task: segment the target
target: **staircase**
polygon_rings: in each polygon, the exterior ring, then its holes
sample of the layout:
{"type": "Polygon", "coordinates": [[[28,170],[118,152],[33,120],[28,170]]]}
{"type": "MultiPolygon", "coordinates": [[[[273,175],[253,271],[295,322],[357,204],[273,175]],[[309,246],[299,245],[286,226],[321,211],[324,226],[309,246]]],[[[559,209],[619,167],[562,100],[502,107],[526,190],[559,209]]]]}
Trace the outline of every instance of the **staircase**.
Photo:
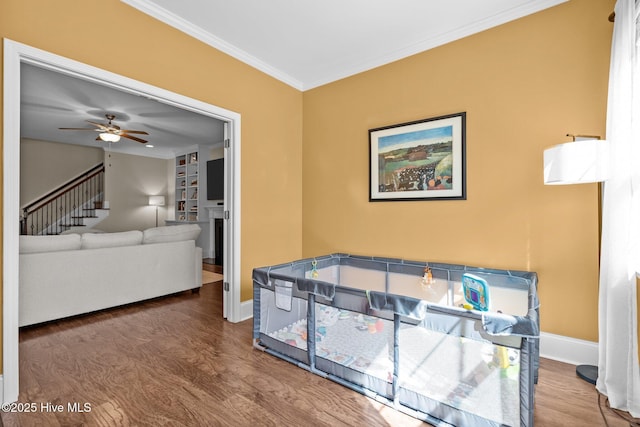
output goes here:
{"type": "Polygon", "coordinates": [[[92,227],[107,217],[109,210],[102,207],[104,196],[104,180],[105,168],[103,162],[84,172],[71,180],[41,197],[37,200],[22,208],[22,215],[20,229],[21,235],[56,235],[68,230],[76,231],[92,227]]]}
{"type": "Polygon", "coordinates": [[[97,224],[101,222],[109,216],[109,210],[107,209],[94,207],[87,207],[83,208],[84,216],[73,217],[73,220],[60,226],[66,229],[62,231],[69,231],[81,233],[82,231],[94,228],[97,224]]]}

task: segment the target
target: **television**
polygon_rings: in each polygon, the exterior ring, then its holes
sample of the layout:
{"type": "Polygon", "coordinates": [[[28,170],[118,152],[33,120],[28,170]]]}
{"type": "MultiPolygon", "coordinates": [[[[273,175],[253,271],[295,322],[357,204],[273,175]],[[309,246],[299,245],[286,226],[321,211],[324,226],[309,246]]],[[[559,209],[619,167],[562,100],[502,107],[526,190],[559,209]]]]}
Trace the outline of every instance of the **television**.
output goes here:
{"type": "Polygon", "coordinates": [[[224,200],[224,158],[207,161],[207,200],[224,200]]]}

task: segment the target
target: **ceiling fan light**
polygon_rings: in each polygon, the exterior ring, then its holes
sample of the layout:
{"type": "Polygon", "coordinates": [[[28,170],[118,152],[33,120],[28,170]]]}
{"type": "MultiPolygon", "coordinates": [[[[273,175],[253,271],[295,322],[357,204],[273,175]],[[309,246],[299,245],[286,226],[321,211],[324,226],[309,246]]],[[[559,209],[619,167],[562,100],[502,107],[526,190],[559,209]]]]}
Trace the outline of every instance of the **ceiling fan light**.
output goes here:
{"type": "Polygon", "coordinates": [[[104,132],[105,133],[100,133],[99,136],[102,141],[109,142],[117,142],[120,140],[120,136],[116,134],[104,132]]]}

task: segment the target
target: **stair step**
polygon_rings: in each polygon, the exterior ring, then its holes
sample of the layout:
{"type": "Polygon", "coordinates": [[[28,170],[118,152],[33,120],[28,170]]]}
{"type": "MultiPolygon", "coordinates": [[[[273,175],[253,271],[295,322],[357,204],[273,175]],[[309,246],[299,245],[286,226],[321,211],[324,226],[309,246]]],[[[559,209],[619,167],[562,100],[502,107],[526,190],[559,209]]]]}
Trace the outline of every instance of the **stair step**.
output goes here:
{"type": "Polygon", "coordinates": [[[105,167],[104,163],[100,163],[73,178],[66,183],[50,191],[35,202],[22,208],[26,218],[21,220],[21,232],[40,234],[50,233],[55,235],[57,230],[66,230],[78,227],[90,228],[108,216],[109,212],[101,212],[97,210],[108,206],[108,202],[101,200],[104,196],[104,187],[105,167]],[[32,221],[32,226],[28,227],[27,218],[37,218],[32,221]],[[86,187],[78,187],[82,183],[86,183],[86,187]]]}

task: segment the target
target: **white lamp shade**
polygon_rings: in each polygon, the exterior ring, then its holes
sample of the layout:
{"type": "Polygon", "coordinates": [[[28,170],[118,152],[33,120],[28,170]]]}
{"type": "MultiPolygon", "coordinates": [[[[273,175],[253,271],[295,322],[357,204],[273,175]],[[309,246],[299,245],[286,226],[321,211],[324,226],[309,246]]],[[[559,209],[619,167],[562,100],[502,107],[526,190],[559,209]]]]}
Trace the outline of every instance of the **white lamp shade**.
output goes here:
{"type": "Polygon", "coordinates": [[[589,139],[559,144],[544,151],[544,183],[548,185],[560,185],[598,182],[606,180],[609,175],[609,144],[606,140],[589,139]]]}
{"type": "Polygon", "coordinates": [[[165,204],[165,196],[149,196],[149,200],[148,204],[151,206],[164,206],[165,204]]]}
{"type": "Polygon", "coordinates": [[[104,132],[106,133],[100,133],[99,135],[100,139],[106,142],[118,142],[120,139],[120,135],[119,135],[112,133],[108,133],[104,132]]]}

